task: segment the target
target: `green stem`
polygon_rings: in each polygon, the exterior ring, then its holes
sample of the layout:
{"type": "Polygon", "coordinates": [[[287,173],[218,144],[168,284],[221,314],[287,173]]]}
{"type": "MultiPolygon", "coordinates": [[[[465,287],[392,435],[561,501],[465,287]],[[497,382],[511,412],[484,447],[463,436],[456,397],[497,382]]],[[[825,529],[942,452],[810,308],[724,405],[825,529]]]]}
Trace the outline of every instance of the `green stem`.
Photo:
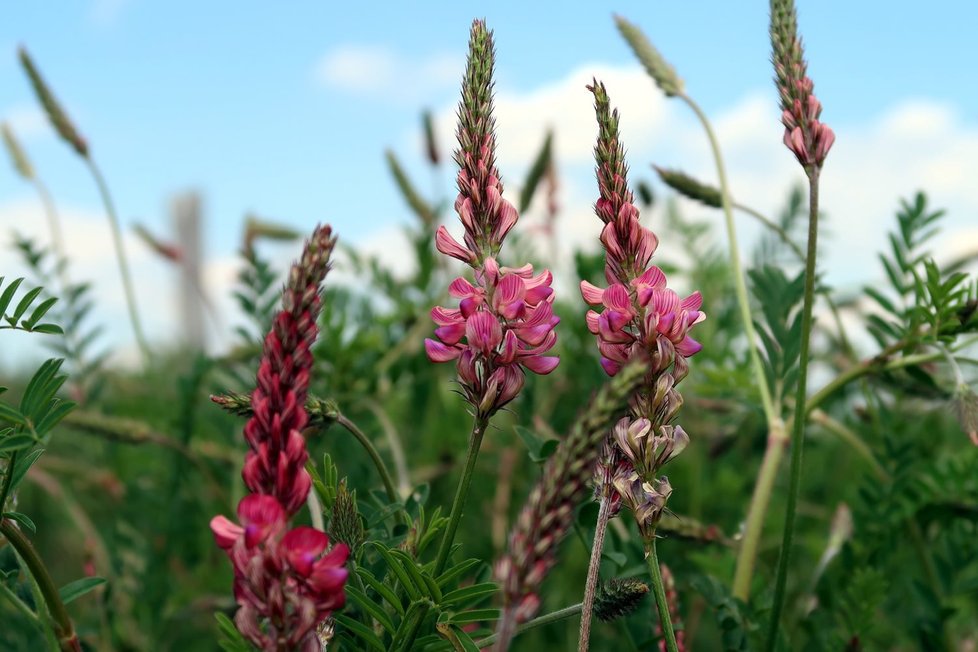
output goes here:
{"type": "Polygon", "coordinates": [[[685,93],[677,94],[693,111],[700,121],[707,135],[715,162],[721,191],[722,203],[729,245],[729,253],[733,270],[735,292],[739,307],[742,325],[747,338],[747,345],[764,413],[768,424],[772,424],[777,416],[756,344],[757,337],[753,325],[751,312],[737,240],[733,217],[731,195],[719,144],[707,117],[700,107],[685,93]]]}
{"type": "Polygon", "coordinates": [[[815,292],[818,224],[818,192],[819,168],[814,166],[809,169],[809,222],[801,332],[799,367],[791,442],[791,458],[788,495],[784,528],[766,649],[772,652],[776,645],[780,619],[784,606],[788,570],[792,549],[797,503],[801,485],[801,473],[806,413],[806,397],[813,301],[815,292]]]}
{"type": "Polygon", "coordinates": [[[610,501],[607,495],[602,495],[600,499],[593,543],[591,550],[581,614],[578,651],[585,652],[589,649],[590,630],[593,608],[597,587],[604,540],[610,517],[610,501]]]}
{"type": "MultiPolygon", "coordinates": [[[[533,619],[516,628],[515,635],[518,635],[532,629],[563,620],[574,616],[582,612],[582,603],[578,603],[553,612],[548,613],[533,619]]],[[[499,639],[499,634],[493,634],[476,642],[476,646],[480,649],[483,649],[495,643],[499,639]]]]}
{"type": "MultiPolygon", "coordinates": [[[[395,487],[392,477],[378,451],[370,439],[360,430],[358,426],[340,412],[336,418],[336,422],[352,434],[367,452],[382,479],[388,499],[392,503],[400,503],[401,499],[395,487]]],[[[397,512],[402,523],[409,524],[408,516],[403,509],[397,512]]]]}
{"type": "MultiPolygon", "coordinates": [[[[485,431],[488,425],[489,418],[478,414],[475,418],[470,436],[466,460],[457,488],[448,524],[440,544],[432,574],[436,577],[442,573],[448,560],[465,504],[467,495],[485,431]]],[[[418,616],[410,622],[405,616],[394,637],[397,641],[402,630],[407,632],[402,638],[405,643],[399,648],[406,652],[410,651],[430,607],[426,605],[419,610],[418,616]]]]}
{"type": "Polygon", "coordinates": [[[656,551],[654,533],[651,540],[647,545],[648,551],[647,560],[653,587],[654,596],[662,630],[668,652],[678,652],[678,648],[673,627],[672,620],[667,601],[656,551]]]}
{"type": "Polygon", "coordinates": [[[768,436],[766,450],[762,461],[749,507],[742,540],[739,548],[733,586],[733,595],[746,602],[749,597],[755,564],[764,523],[776,479],[788,442],[788,436],[783,422],[779,420],[773,424],[768,436]]]}
{"type": "Polygon", "coordinates": [[[136,298],[129,267],[123,243],[119,219],[107,185],[101,171],[90,156],[85,156],[85,160],[95,180],[110,222],[120,274],[123,284],[131,324],[138,344],[145,360],[150,358],[150,349],[142,328],[137,308],[136,298]]]}
{"type": "Polygon", "coordinates": [[[464,508],[474,469],[488,422],[488,417],[476,416],[470,437],[465,465],[462,472],[454,499],[448,524],[440,544],[435,563],[433,573],[436,577],[442,573],[448,560],[455,536],[464,508]]]}
{"type": "Polygon", "coordinates": [[[32,576],[37,582],[52,618],[59,644],[63,652],[81,652],[81,647],[71,620],[61,599],[58,590],[39,555],[28,540],[12,521],[4,519],[0,521],[0,532],[17,552],[28,568],[32,576]]]}
{"type": "Polygon", "coordinates": [[[43,630],[44,626],[38,615],[9,588],[2,582],[0,582],[0,594],[4,597],[14,606],[15,610],[31,622],[35,624],[38,628],[43,630]]]}

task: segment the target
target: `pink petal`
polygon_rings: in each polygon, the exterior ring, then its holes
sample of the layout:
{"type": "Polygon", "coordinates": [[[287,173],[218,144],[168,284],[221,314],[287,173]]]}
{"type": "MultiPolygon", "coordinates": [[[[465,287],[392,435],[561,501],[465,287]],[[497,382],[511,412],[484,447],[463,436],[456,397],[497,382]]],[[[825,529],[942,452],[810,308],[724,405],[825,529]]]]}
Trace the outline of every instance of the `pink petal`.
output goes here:
{"type": "Polygon", "coordinates": [[[329,544],[329,537],[324,533],[311,527],[301,526],[293,529],[284,536],[280,544],[280,548],[291,567],[304,577],[308,576],[312,570],[314,563],[329,544]]]}
{"type": "Polygon", "coordinates": [[[486,356],[490,355],[501,342],[503,335],[501,325],[495,316],[488,311],[478,312],[467,319],[466,326],[466,338],[469,345],[480,351],[486,356]]]}
{"type": "Polygon", "coordinates": [[[511,329],[507,330],[503,338],[503,345],[502,350],[497,359],[498,364],[508,365],[512,363],[515,359],[519,350],[519,342],[516,333],[511,329]]]}
{"type": "Polygon", "coordinates": [[[681,356],[689,357],[699,352],[703,348],[701,343],[688,336],[674,347],[681,356]]]}
{"type": "Polygon", "coordinates": [[[446,362],[458,358],[460,353],[460,349],[454,346],[447,346],[440,342],[426,338],[425,341],[425,350],[430,361],[437,363],[446,362]]]}
{"type": "Polygon", "coordinates": [[[559,365],[559,357],[553,356],[532,356],[527,358],[523,358],[521,362],[528,369],[536,374],[545,375],[553,371],[559,365]]]}
{"type": "Polygon", "coordinates": [[[243,498],[238,505],[238,517],[244,529],[246,547],[251,548],[284,528],[286,516],[284,508],[274,496],[259,494],[252,494],[243,498]]]}
{"type": "Polygon", "coordinates": [[[473,264],[476,259],[475,254],[456,241],[448,232],[444,226],[439,226],[436,232],[436,248],[439,252],[462,261],[469,264],[473,264]]]}
{"type": "Polygon", "coordinates": [[[505,200],[501,200],[496,224],[493,233],[494,242],[500,243],[505,237],[518,220],[518,213],[515,207],[509,202],[505,200]]]}
{"type": "Polygon", "coordinates": [[[465,322],[460,322],[440,327],[435,329],[435,334],[445,345],[453,346],[459,342],[465,333],[465,322]]]}
{"type": "Polygon", "coordinates": [[[651,266],[639,277],[631,281],[632,287],[640,288],[644,286],[656,288],[665,288],[667,281],[666,276],[658,266],[651,266]]]}
{"type": "Polygon", "coordinates": [[[605,372],[610,376],[615,376],[619,372],[621,368],[621,364],[608,359],[609,358],[601,357],[600,363],[605,372]]]}
{"type": "Polygon", "coordinates": [[[448,288],[450,296],[461,298],[476,296],[480,291],[465,279],[460,277],[453,280],[448,288]]]}
{"type": "Polygon", "coordinates": [[[604,290],[584,280],[580,281],[580,291],[585,302],[590,305],[601,305],[603,300],[604,290]]]}
{"type": "Polygon", "coordinates": [[[234,523],[222,515],[214,517],[210,522],[210,526],[214,536],[216,544],[221,548],[225,550],[229,550],[244,532],[244,528],[234,523]]]}
{"type": "Polygon", "coordinates": [[[436,325],[443,326],[449,325],[460,322],[464,323],[464,319],[461,314],[460,310],[454,309],[447,309],[436,305],[429,314],[436,325]]]}
{"type": "Polygon", "coordinates": [[[696,291],[681,301],[680,304],[681,309],[689,311],[698,311],[702,304],[702,296],[700,292],[696,291]]]}
{"type": "Polygon", "coordinates": [[[608,308],[624,313],[631,313],[633,310],[628,292],[624,285],[617,283],[612,285],[604,292],[603,299],[603,304],[608,308]]]}

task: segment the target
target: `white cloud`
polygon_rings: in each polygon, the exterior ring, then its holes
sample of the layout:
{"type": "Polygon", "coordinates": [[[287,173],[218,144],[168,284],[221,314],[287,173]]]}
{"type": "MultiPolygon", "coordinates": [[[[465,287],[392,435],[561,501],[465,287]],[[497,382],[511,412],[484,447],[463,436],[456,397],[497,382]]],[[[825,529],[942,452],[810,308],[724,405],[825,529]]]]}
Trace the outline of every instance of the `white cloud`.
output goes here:
{"type": "Polygon", "coordinates": [[[89,20],[97,26],[104,28],[110,27],[116,24],[125,8],[130,4],[131,0],[93,0],[89,10],[89,20]]]}
{"type": "Polygon", "coordinates": [[[464,70],[464,60],[453,54],[437,54],[420,57],[409,57],[383,46],[361,45],[345,45],[334,48],[321,57],[315,67],[314,74],[316,81],[326,86],[355,95],[396,100],[411,103],[420,101],[434,92],[443,91],[458,84],[464,70]]]}

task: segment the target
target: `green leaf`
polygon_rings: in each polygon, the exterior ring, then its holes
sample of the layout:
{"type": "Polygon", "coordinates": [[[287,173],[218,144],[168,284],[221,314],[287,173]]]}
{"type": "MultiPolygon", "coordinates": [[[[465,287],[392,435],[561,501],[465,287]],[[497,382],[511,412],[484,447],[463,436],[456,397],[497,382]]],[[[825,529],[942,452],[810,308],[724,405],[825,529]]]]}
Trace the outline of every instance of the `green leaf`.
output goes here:
{"type": "Polygon", "coordinates": [[[66,416],[76,407],[76,403],[69,401],[63,401],[59,399],[54,399],[49,410],[35,426],[35,431],[40,435],[44,435],[52,429],[66,416]]]}
{"type": "Polygon", "coordinates": [[[31,328],[31,332],[45,334],[63,335],[64,333],[63,329],[58,325],[51,323],[43,323],[31,328]]]}
{"type": "Polygon", "coordinates": [[[447,640],[451,643],[456,652],[479,652],[479,648],[464,630],[457,626],[451,623],[440,623],[435,626],[439,633],[447,640]]]}
{"type": "Polygon", "coordinates": [[[22,456],[18,457],[13,470],[10,491],[16,490],[30,468],[44,452],[44,449],[38,448],[22,456]]]}
{"type": "Polygon", "coordinates": [[[543,143],[524,181],[523,187],[520,193],[519,206],[519,214],[525,212],[529,207],[536,190],[550,163],[552,156],[552,144],[553,134],[552,130],[548,130],[543,143]]]}
{"type": "Polygon", "coordinates": [[[44,289],[41,287],[36,287],[29,291],[23,296],[12,314],[7,317],[8,321],[15,326],[22,316],[41,292],[44,289]]]}
{"type": "Polygon", "coordinates": [[[19,425],[26,425],[25,417],[16,409],[4,403],[0,403],[0,420],[10,422],[19,425]]]}
{"type": "Polygon", "coordinates": [[[496,608],[489,608],[487,609],[479,609],[466,611],[450,615],[448,621],[457,624],[464,624],[476,622],[491,621],[498,620],[500,616],[500,609],[496,608]]]}
{"type": "Polygon", "coordinates": [[[0,317],[4,316],[6,310],[19,286],[23,283],[24,278],[18,278],[8,285],[2,294],[0,294],[0,317]]]}
{"type": "Polygon", "coordinates": [[[37,443],[33,437],[27,434],[17,434],[0,440],[0,453],[19,451],[32,446],[37,443]]]}
{"type": "Polygon", "coordinates": [[[522,426],[515,426],[514,429],[528,449],[530,458],[537,463],[541,463],[547,460],[556,450],[559,444],[559,440],[541,437],[531,430],[522,426]]]}
{"type": "Polygon", "coordinates": [[[440,575],[437,579],[439,585],[444,586],[461,576],[473,568],[483,563],[482,560],[473,558],[464,561],[448,569],[440,575]]]}
{"type": "Polygon", "coordinates": [[[371,648],[380,652],[385,652],[385,647],[380,639],[370,628],[355,620],[343,614],[335,614],[334,618],[337,624],[354,634],[371,648]]]}
{"type": "Polygon", "coordinates": [[[32,533],[36,534],[36,525],[27,515],[19,512],[5,512],[3,516],[12,520],[20,523],[32,533]]]}
{"type": "Polygon", "coordinates": [[[45,300],[35,308],[28,319],[24,320],[23,324],[28,330],[32,330],[58,300],[56,297],[52,297],[45,300]]]}
{"type": "Polygon", "coordinates": [[[383,544],[374,541],[374,547],[387,563],[388,568],[398,579],[411,601],[418,600],[421,596],[420,589],[424,590],[424,586],[419,587],[415,585],[407,571],[383,544]]]}
{"type": "Polygon", "coordinates": [[[405,611],[401,601],[390,587],[384,584],[368,571],[362,567],[358,567],[356,571],[359,576],[368,584],[389,604],[403,617],[405,611]]]}
{"type": "Polygon", "coordinates": [[[67,604],[88,593],[98,586],[106,582],[106,578],[96,577],[87,577],[73,581],[59,589],[59,594],[64,604],[67,604]]]}
{"type": "Polygon", "coordinates": [[[472,602],[476,602],[495,593],[499,588],[497,584],[493,582],[483,582],[452,591],[444,595],[441,604],[448,605],[455,603],[472,602]]]}
{"type": "Polygon", "coordinates": [[[345,588],[346,596],[363,611],[371,616],[392,635],[395,633],[395,627],[390,617],[381,606],[374,602],[364,593],[354,586],[348,585],[345,588]]]}
{"type": "Polygon", "coordinates": [[[415,584],[423,593],[427,592],[429,598],[437,604],[440,602],[442,595],[441,591],[434,579],[422,571],[414,560],[402,550],[391,550],[391,554],[399,561],[404,569],[410,574],[411,578],[415,584]]]}

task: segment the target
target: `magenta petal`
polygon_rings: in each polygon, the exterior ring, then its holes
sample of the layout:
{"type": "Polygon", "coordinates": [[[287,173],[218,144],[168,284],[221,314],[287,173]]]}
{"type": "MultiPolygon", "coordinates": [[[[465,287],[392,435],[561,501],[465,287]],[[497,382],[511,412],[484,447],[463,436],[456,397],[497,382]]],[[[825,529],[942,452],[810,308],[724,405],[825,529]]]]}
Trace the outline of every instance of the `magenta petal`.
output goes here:
{"type": "Polygon", "coordinates": [[[497,243],[501,242],[518,220],[518,213],[516,209],[512,204],[505,200],[501,200],[498,215],[498,220],[494,232],[494,238],[497,243]]]}
{"type": "Polygon", "coordinates": [[[476,259],[475,254],[456,241],[448,232],[444,226],[440,226],[436,232],[436,249],[443,254],[450,256],[467,263],[472,264],[476,259]]]}
{"type": "Polygon", "coordinates": [[[514,361],[519,350],[519,344],[516,333],[512,330],[507,330],[504,336],[502,351],[497,359],[498,364],[508,365],[514,361]]]}
{"type": "Polygon", "coordinates": [[[546,375],[553,371],[559,364],[559,357],[553,356],[532,356],[521,360],[522,364],[528,369],[533,372],[542,375],[546,375]]]}
{"type": "Polygon", "coordinates": [[[436,306],[431,310],[430,315],[435,324],[440,326],[444,326],[456,323],[464,323],[464,319],[459,309],[448,309],[438,306],[436,306]]]}
{"type": "Polygon", "coordinates": [[[308,576],[312,570],[314,563],[329,544],[329,537],[324,533],[311,527],[301,526],[293,529],[285,534],[280,544],[280,548],[291,567],[304,577],[308,576]]]}
{"type": "Polygon", "coordinates": [[[221,548],[225,550],[229,550],[245,531],[242,527],[234,523],[222,515],[214,517],[210,522],[210,526],[214,536],[216,544],[221,548]]]}
{"type": "Polygon", "coordinates": [[[631,313],[633,310],[628,292],[624,285],[617,283],[610,286],[603,294],[603,304],[608,308],[624,313],[631,313]]]}
{"type": "Polygon", "coordinates": [[[681,301],[680,306],[683,310],[692,311],[698,311],[702,304],[702,296],[700,292],[696,291],[681,301]]]}
{"type": "Polygon", "coordinates": [[[449,294],[454,297],[459,298],[463,298],[473,296],[478,292],[477,288],[462,277],[455,278],[449,286],[449,294]]]}
{"type": "Polygon", "coordinates": [[[445,362],[458,358],[460,353],[460,349],[454,346],[447,346],[441,342],[426,338],[425,341],[425,350],[430,361],[438,363],[445,362]]]}
{"type": "Polygon", "coordinates": [[[651,266],[639,277],[631,281],[631,285],[635,287],[640,288],[644,286],[656,288],[665,288],[667,280],[662,270],[656,266],[651,266]]]}
{"type": "Polygon", "coordinates": [[[466,337],[468,344],[488,356],[500,343],[503,337],[501,325],[495,316],[491,312],[484,311],[474,314],[466,320],[466,337]]]}
{"type": "Polygon", "coordinates": [[[435,329],[435,334],[445,345],[453,346],[459,342],[465,333],[465,322],[459,322],[453,324],[439,327],[435,329]]]}
{"type": "Polygon", "coordinates": [[[265,540],[270,536],[284,528],[286,519],[285,509],[274,496],[260,494],[252,494],[245,497],[239,502],[238,510],[238,517],[244,529],[246,547],[250,548],[265,540]]]}
{"type": "Polygon", "coordinates": [[[610,376],[615,376],[619,372],[621,368],[621,364],[604,357],[601,357],[600,363],[605,372],[610,376]]]}
{"type": "Polygon", "coordinates": [[[600,317],[598,313],[590,309],[586,314],[586,322],[588,330],[593,334],[598,334],[599,330],[599,319],[600,317]]]}
{"type": "Polygon", "coordinates": [[[685,357],[689,357],[699,352],[703,348],[701,343],[700,343],[688,336],[675,347],[677,352],[685,357]]]}

